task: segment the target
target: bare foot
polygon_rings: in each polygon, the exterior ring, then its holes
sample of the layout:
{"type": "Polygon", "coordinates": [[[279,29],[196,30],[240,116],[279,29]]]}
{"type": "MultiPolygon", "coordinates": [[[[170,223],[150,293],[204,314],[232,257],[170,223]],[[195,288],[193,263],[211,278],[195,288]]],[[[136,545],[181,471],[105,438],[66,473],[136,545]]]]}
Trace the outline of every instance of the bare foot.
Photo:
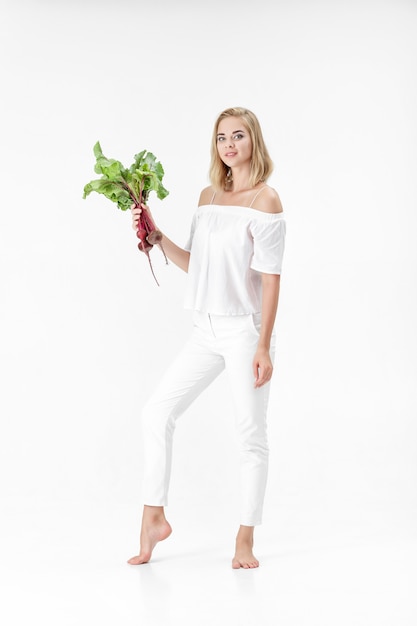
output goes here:
{"type": "Polygon", "coordinates": [[[247,527],[241,526],[236,539],[236,550],[235,555],[232,561],[232,568],[237,569],[241,568],[250,569],[259,567],[259,562],[255,557],[253,553],[253,527],[247,527]]]}
{"type": "Polygon", "coordinates": [[[152,515],[147,509],[151,509],[155,507],[145,507],[140,538],[140,551],[139,555],[135,556],[128,560],[128,564],[137,565],[147,563],[151,558],[153,550],[157,543],[168,538],[172,531],[172,528],[165,518],[163,514],[152,515]]]}

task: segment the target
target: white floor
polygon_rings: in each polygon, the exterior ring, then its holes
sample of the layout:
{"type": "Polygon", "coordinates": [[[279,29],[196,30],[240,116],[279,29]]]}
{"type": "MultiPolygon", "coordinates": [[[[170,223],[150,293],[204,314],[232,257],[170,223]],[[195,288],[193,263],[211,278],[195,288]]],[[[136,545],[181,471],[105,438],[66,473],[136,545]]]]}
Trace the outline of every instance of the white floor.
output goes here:
{"type": "Polygon", "coordinates": [[[150,564],[134,567],[125,562],[136,550],[139,511],[122,507],[91,503],[20,503],[14,500],[2,517],[2,554],[0,564],[1,601],[0,606],[1,623],[10,626],[37,623],[45,625],[150,625],[193,624],[197,626],[256,624],[290,626],[416,626],[417,542],[411,535],[400,537],[382,527],[375,534],[364,528],[340,527],[336,530],[307,528],[301,521],[287,528],[282,521],[274,528],[266,523],[256,531],[256,554],[262,563],[258,570],[234,570],[230,567],[235,529],[229,521],[209,520],[196,512],[192,521],[186,522],[175,509],[170,511],[175,533],[158,547],[150,564]]]}

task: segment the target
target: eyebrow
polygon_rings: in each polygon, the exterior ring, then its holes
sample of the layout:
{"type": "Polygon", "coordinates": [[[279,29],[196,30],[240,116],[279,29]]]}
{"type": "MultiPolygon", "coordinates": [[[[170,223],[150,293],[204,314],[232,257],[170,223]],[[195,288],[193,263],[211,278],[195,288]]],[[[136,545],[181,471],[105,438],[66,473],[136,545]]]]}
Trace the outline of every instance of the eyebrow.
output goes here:
{"type": "MultiPolygon", "coordinates": [[[[231,133],[233,134],[240,133],[244,133],[244,131],[242,130],[236,130],[231,133]]],[[[224,133],[217,133],[217,136],[223,136],[226,134],[224,133]]]]}

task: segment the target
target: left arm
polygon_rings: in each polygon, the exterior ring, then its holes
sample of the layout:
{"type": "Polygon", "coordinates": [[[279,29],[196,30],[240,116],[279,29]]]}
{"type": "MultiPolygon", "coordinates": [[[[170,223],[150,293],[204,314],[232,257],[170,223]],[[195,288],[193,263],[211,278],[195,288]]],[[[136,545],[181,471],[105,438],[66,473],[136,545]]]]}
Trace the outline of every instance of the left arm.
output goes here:
{"type": "Polygon", "coordinates": [[[255,379],[255,388],[259,388],[271,379],[273,371],[273,367],[270,355],[270,343],[275,320],[278,306],[280,283],[280,274],[270,274],[262,273],[262,300],[260,336],[257,349],[253,362],[253,371],[255,379]]]}

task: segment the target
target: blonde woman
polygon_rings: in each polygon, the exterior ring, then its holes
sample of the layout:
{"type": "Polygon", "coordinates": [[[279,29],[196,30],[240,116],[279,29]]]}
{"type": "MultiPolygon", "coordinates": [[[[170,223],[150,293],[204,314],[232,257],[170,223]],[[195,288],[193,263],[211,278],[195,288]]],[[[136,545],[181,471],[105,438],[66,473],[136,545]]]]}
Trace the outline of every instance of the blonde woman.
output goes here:
{"type": "MultiPolygon", "coordinates": [[[[204,389],[225,369],[228,379],[229,387],[235,410],[235,420],[240,459],[240,521],[232,564],[233,568],[255,568],[260,565],[253,552],[254,527],[261,524],[268,465],[268,451],[266,415],[275,348],[275,324],[280,288],[280,280],[285,240],[285,224],[281,202],[277,192],[267,184],[273,165],[265,144],[257,117],[249,109],[231,108],[222,112],[215,122],[211,149],[210,186],[202,190],[197,209],[193,217],[189,240],[184,248],[178,246],[164,234],[162,244],[169,259],[188,274],[184,306],[193,310],[193,330],[182,351],[166,373],[144,408],[142,418],[144,450],[143,513],[139,555],[127,561],[134,565],[148,562],[156,544],[169,536],[172,529],[165,516],[164,508],[167,504],[173,439],[176,421],[204,389]]],[[[132,226],[136,229],[141,210],[150,210],[144,205],[132,210],[132,226]]]]}

